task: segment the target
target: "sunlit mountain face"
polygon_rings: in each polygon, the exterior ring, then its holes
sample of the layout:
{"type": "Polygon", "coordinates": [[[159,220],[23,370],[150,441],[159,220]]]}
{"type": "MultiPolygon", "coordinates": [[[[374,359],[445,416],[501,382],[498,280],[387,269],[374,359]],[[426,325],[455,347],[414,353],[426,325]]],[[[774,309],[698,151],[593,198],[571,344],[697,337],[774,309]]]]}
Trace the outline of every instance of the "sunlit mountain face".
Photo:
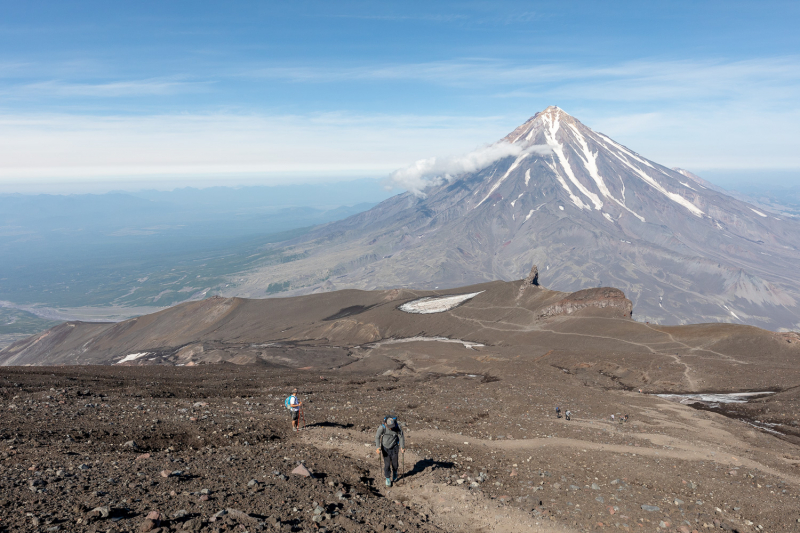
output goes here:
{"type": "Polygon", "coordinates": [[[282,248],[300,260],[256,269],[238,282],[235,294],[259,297],[271,283],[282,283],[294,294],[353,287],[367,289],[400,287],[443,288],[498,279],[522,279],[534,264],[539,264],[541,284],[559,291],[573,291],[588,287],[607,286],[620,287],[633,302],[634,319],[665,324],[720,322],[745,323],[776,330],[800,328],[800,224],[790,218],[768,212],[708,187],[707,183],[654,162],[585,125],[557,107],[547,107],[492,146],[502,146],[508,154],[473,172],[441,177],[425,188],[393,197],[370,210],[328,225],[282,248]]]}

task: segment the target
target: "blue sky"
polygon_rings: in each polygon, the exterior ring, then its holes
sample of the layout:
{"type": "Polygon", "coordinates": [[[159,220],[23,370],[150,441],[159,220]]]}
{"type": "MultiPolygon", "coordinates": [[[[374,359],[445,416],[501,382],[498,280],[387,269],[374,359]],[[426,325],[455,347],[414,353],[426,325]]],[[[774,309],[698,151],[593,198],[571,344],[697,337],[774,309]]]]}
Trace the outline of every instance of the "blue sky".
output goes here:
{"type": "Polygon", "coordinates": [[[796,2],[302,2],[3,2],[0,20],[0,192],[61,184],[114,182],[129,187],[178,184],[273,183],[381,176],[421,158],[459,154],[498,139],[547,105],[557,105],[587,124],[659,163],[701,171],[783,171],[800,169],[800,3],[796,2]]]}

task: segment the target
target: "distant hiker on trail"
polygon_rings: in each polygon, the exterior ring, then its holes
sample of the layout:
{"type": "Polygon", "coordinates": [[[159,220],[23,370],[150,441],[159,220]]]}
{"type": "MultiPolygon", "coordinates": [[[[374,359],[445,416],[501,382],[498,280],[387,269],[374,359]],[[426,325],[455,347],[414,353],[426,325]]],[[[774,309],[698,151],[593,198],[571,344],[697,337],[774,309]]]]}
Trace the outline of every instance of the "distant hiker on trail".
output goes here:
{"type": "Polygon", "coordinates": [[[613,423],[615,420],[615,416],[613,413],[610,417],[610,419],[613,423]]]}
{"type": "Polygon", "coordinates": [[[568,421],[572,420],[571,419],[571,411],[567,410],[565,413],[565,419],[568,421]]]}
{"type": "Polygon", "coordinates": [[[561,418],[561,410],[559,406],[558,405],[555,409],[556,414],[557,418],[561,418]]]}
{"type": "Polygon", "coordinates": [[[302,402],[300,402],[297,396],[297,389],[294,389],[291,395],[286,399],[284,403],[287,408],[291,413],[291,419],[292,427],[293,431],[299,431],[299,422],[300,410],[302,406],[302,402]]]}
{"type": "Polygon", "coordinates": [[[624,422],[628,422],[629,416],[628,414],[625,414],[623,420],[624,422]]]}
{"type": "Polygon", "coordinates": [[[404,433],[397,420],[397,416],[386,416],[381,424],[378,428],[375,436],[376,454],[382,454],[384,466],[383,466],[386,487],[391,487],[393,482],[398,480],[398,464],[399,454],[404,454],[405,450],[405,446],[404,433]]]}

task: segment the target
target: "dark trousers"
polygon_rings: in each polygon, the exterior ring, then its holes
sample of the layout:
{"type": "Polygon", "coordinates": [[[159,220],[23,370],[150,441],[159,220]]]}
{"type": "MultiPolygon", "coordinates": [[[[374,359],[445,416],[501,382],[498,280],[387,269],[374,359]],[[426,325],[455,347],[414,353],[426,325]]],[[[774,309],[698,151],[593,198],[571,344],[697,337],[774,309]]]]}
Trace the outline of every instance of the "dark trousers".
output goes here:
{"type": "Polygon", "coordinates": [[[381,448],[384,462],[384,478],[391,478],[393,473],[397,476],[398,469],[399,449],[399,445],[398,445],[388,449],[384,447],[381,448]]]}

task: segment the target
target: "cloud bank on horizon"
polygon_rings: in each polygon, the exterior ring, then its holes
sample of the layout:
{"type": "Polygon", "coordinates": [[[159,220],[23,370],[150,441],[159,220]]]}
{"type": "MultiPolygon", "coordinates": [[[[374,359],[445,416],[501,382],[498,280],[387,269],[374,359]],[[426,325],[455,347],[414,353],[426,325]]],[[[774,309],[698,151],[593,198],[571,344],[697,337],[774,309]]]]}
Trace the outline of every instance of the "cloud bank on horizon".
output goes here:
{"type": "Polygon", "coordinates": [[[190,9],[180,3],[97,4],[80,0],[69,5],[54,1],[12,4],[5,9],[0,41],[0,191],[13,190],[16,184],[82,180],[181,180],[216,179],[225,185],[253,179],[287,181],[301,175],[386,177],[418,193],[433,180],[460,173],[459,165],[475,165],[500,153],[486,148],[460,158],[440,157],[497,140],[549,105],[558,105],[586,124],[662,164],[691,169],[800,169],[800,34],[793,25],[800,15],[800,3],[700,3],[680,0],[666,5],[580,3],[580,7],[499,0],[490,4],[448,1],[405,5],[312,2],[314,10],[298,4],[270,5],[248,0],[232,7],[202,0],[190,9]]]}

